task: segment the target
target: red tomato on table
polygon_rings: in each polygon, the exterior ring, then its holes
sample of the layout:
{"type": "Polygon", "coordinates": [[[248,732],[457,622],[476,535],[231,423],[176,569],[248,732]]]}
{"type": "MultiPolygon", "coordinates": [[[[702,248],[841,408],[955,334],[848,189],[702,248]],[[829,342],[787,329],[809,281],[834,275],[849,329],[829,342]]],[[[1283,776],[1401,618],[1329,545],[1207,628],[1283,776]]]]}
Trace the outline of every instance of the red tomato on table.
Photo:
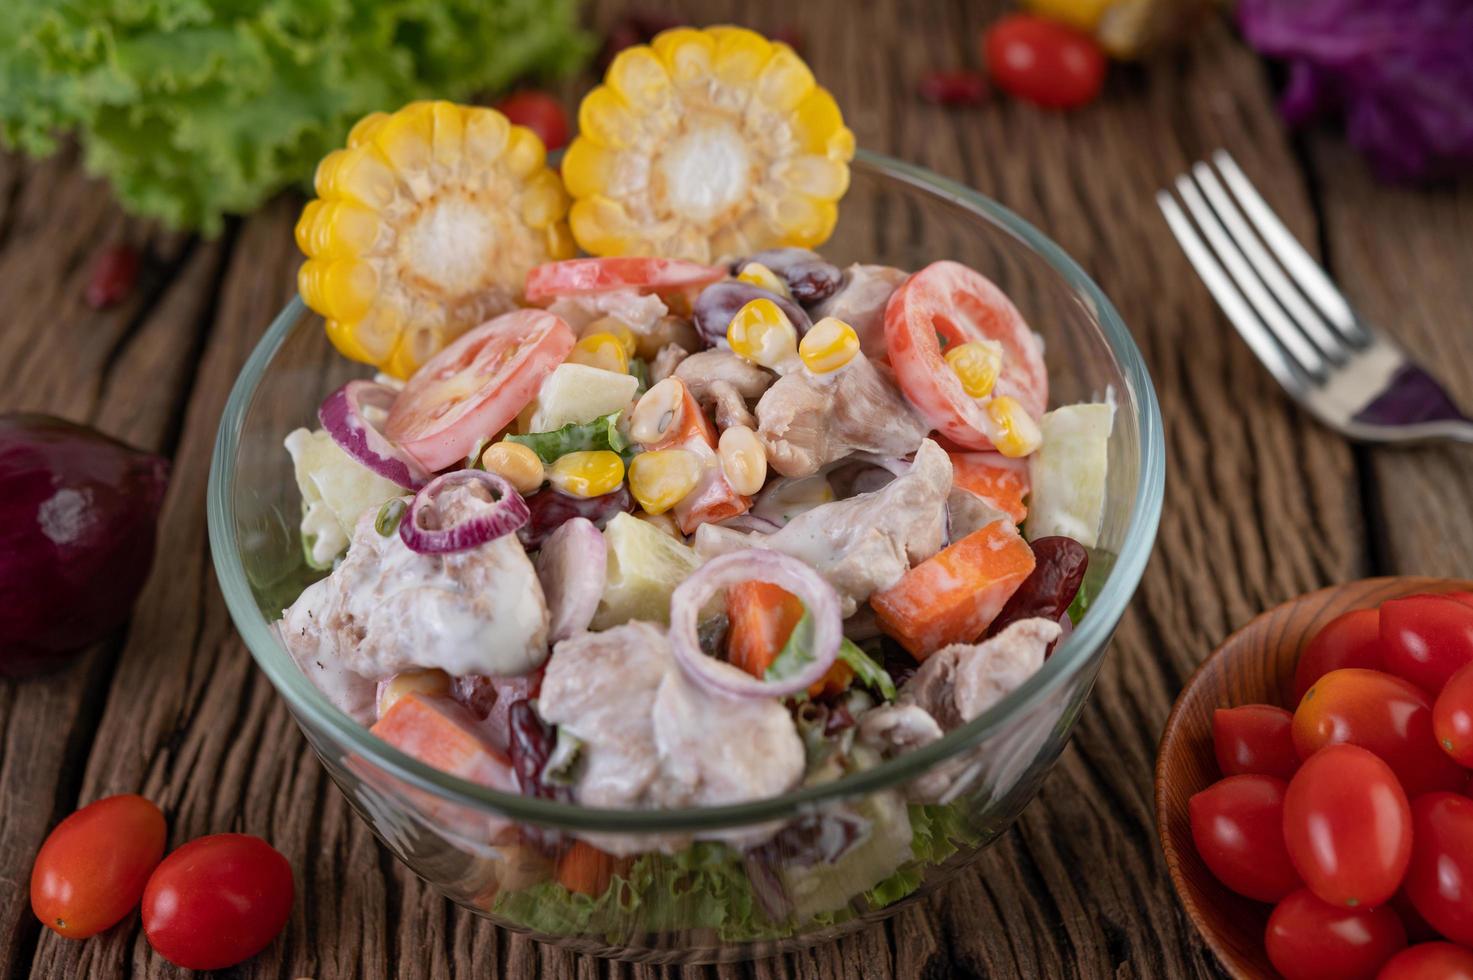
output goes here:
{"type": "Polygon", "coordinates": [[[1322,900],[1343,907],[1379,906],[1392,897],[1402,883],[1412,852],[1412,821],[1407,797],[1389,766],[1374,754],[1356,745],[1336,744],[1322,749],[1306,760],[1290,782],[1285,795],[1283,832],[1290,859],[1308,887],[1322,900]]]}
{"type": "Polygon", "coordinates": [[[551,152],[566,145],[568,141],[569,129],[567,116],[561,103],[549,93],[533,90],[524,90],[510,94],[495,104],[494,108],[501,112],[511,123],[529,128],[540,138],[547,151],[551,152]]]}
{"type": "Polygon", "coordinates": [[[1288,980],[1372,980],[1381,966],[1406,944],[1405,932],[1395,913],[1389,907],[1367,908],[1343,908],[1323,902],[1306,889],[1300,889],[1280,902],[1270,917],[1265,937],[1265,947],[1271,963],[1288,980]]]}
{"type": "Polygon", "coordinates": [[[1412,806],[1413,843],[1411,860],[1406,877],[1405,892],[1417,911],[1445,937],[1466,945],[1473,945],[1473,800],[1455,793],[1439,792],[1419,797],[1412,806]]]}
{"type": "Polygon", "coordinates": [[[1435,696],[1454,673],[1473,661],[1473,607],[1452,598],[1428,595],[1386,601],[1380,608],[1380,635],[1385,654],[1385,669],[1412,682],[1435,696]]]}
{"type": "Polygon", "coordinates": [[[1047,409],[1048,381],[1041,345],[1014,305],[994,283],[970,268],[953,261],[938,261],[911,275],[891,296],[884,311],[887,355],[906,396],[930,425],[957,445],[985,451],[994,448],[989,435],[995,428],[981,402],[967,394],[960,379],[943,358],[944,349],[962,343],[976,341],[997,343],[1003,350],[1003,362],[994,393],[1014,397],[1036,422],[1047,409]]]}
{"type": "Polygon", "coordinates": [[[1451,677],[1437,696],[1433,709],[1433,724],[1434,736],[1440,747],[1457,763],[1466,767],[1473,767],[1473,665],[1461,669],[1451,677]]]}
{"type": "Polygon", "coordinates": [[[1409,797],[1435,790],[1449,790],[1463,786],[1468,774],[1439,747],[1433,733],[1433,713],[1429,697],[1411,682],[1381,671],[1347,668],[1330,672],[1319,679],[1305,695],[1293,717],[1293,741],[1301,758],[1307,758],[1328,744],[1350,743],[1371,751],[1391,766],[1409,797]]]}
{"type": "Polygon", "coordinates": [[[1427,942],[1406,948],[1388,960],[1376,976],[1376,980],[1473,980],[1473,950],[1447,942],[1427,942]]]}
{"type": "Polygon", "coordinates": [[[1102,89],[1107,66],[1105,55],[1096,41],[1087,34],[1046,18],[1025,14],[1016,14],[999,19],[983,35],[982,54],[990,76],[997,87],[1015,97],[1046,108],[1069,109],[1080,107],[1094,100],[1102,89]]]}
{"type": "Polygon", "coordinates": [[[546,377],[565,359],[576,341],[572,330],[563,320],[542,310],[520,309],[500,316],[467,332],[423,365],[410,379],[393,404],[383,432],[427,471],[439,471],[467,457],[479,440],[491,438],[507,426],[536,395],[546,377]]]}
{"type": "Polygon", "coordinates": [[[1216,710],[1213,717],[1214,748],[1219,767],[1225,776],[1253,773],[1274,776],[1287,781],[1297,769],[1301,761],[1292,738],[1293,715],[1283,708],[1263,703],[1216,710]]]}
{"type": "Polygon", "coordinates": [[[1214,875],[1231,890],[1258,901],[1275,902],[1303,885],[1288,856],[1283,837],[1283,806],[1286,784],[1280,779],[1263,775],[1245,774],[1228,777],[1193,795],[1188,804],[1193,838],[1200,856],[1214,875]]]}
{"type": "Polygon", "coordinates": [[[725,268],[676,259],[640,257],[573,258],[535,266],[528,274],[524,291],[527,301],[536,303],[566,295],[585,295],[633,288],[642,293],[662,294],[699,288],[724,278],[728,272],[725,268]]]}
{"type": "Polygon", "coordinates": [[[143,926],[149,942],[158,953],[176,965],[195,970],[221,969],[249,959],[272,941],[283,928],[289,916],[294,896],[293,873],[285,858],[265,841],[250,835],[227,833],[198,838],[173,851],[150,876],[143,899],[143,926]]]}
{"type": "Polygon", "coordinates": [[[1380,614],[1378,609],[1352,610],[1334,619],[1317,633],[1300,656],[1295,670],[1295,699],[1296,705],[1317,679],[1333,670],[1352,667],[1384,670],[1384,658],[1380,640],[1380,614]]]}
{"type": "Polygon", "coordinates": [[[102,798],[69,815],[49,833],[36,858],[29,886],[33,911],[43,924],[65,938],[80,939],[105,930],[125,917],[138,903],[150,875],[164,853],[167,829],[163,815],[155,804],[139,795],[125,794],[102,798]]]}

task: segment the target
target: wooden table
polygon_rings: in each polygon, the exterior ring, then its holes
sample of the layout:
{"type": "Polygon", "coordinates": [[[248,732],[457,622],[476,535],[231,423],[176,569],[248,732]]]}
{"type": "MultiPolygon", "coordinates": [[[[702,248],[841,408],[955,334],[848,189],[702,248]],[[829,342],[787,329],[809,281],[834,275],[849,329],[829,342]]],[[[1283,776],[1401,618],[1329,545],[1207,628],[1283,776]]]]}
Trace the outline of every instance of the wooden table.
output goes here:
{"type": "MultiPolygon", "coordinates": [[[[1222,318],[1167,233],[1152,192],[1212,148],[1228,146],[1296,233],[1322,256],[1362,310],[1430,363],[1473,405],[1473,182],[1426,192],[1379,187],[1338,135],[1287,136],[1273,109],[1270,71],[1222,25],[1211,25],[1187,48],[1144,67],[1116,69],[1102,103],[1069,117],[1002,101],[979,110],[949,111],[918,103],[911,92],[922,70],[972,61],[974,40],[1001,2],[848,5],[843,2],[689,3],[691,22],[739,21],[761,29],[797,27],[819,79],[833,89],[861,143],[967,182],[1023,214],[1075,256],[1114,300],[1145,352],[1163,406],[1169,446],[1168,495],[1156,553],[1073,741],[1032,806],[969,874],[885,924],[823,949],[763,962],[679,971],[685,977],[1189,977],[1219,972],[1179,908],[1165,873],[1152,822],[1151,773],[1157,738],[1176,689],[1221,637],[1265,607],[1317,586],[1380,572],[1473,575],[1473,451],[1453,448],[1357,449],[1320,427],[1288,401],[1222,318]]],[[[0,686],[0,975],[55,977],[177,974],[147,947],[136,918],[87,943],[63,941],[39,926],[23,898],[35,849],[53,823],[83,802],[123,790],[143,792],[164,806],[175,843],[209,831],[244,830],[270,838],[294,864],[300,893],[284,938],[232,975],[256,977],[649,977],[678,971],[586,960],[500,931],[452,907],[395,864],[347,809],[235,633],[215,582],[206,542],[204,488],[214,434],[231,379],[293,287],[298,260],[290,235],[300,200],[282,197],[210,242],[166,233],[124,216],[70,154],[37,164],[0,156],[0,408],[40,410],[83,421],[175,459],[156,568],[129,630],[59,675],[0,686]],[[123,237],[147,244],[149,262],[139,289],[119,308],[92,313],[80,298],[97,245],[123,237]]],[[[618,15],[605,7],[592,14],[601,25],[618,15]]]]}

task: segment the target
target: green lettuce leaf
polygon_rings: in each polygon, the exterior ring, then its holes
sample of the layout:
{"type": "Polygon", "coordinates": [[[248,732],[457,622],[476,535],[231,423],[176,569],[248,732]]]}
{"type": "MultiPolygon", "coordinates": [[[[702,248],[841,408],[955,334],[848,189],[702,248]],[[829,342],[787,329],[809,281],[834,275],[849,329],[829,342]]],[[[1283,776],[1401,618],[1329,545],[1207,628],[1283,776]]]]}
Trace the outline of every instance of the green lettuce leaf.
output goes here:
{"type": "MultiPolygon", "coordinates": [[[[764,676],[768,680],[782,680],[797,674],[813,661],[812,652],[814,628],[810,615],[805,611],[793,630],[783,648],[767,669],[764,676]]],[[[883,667],[846,637],[841,642],[837,657],[850,666],[861,683],[878,692],[887,700],[892,700],[898,695],[895,684],[883,667]]]]}
{"type": "Polygon", "coordinates": [[[569,423],[553,431],[517,435],[507,435],[505,440],[524,445],[532,449],[545,464],[551,464],[560,457],[573,452],[595,450],[609,450],[622,454],[629,448],[629,443],[619,431],[617,425],[621,412],[617,411],[588,422],[580,423],[569,423]]]}

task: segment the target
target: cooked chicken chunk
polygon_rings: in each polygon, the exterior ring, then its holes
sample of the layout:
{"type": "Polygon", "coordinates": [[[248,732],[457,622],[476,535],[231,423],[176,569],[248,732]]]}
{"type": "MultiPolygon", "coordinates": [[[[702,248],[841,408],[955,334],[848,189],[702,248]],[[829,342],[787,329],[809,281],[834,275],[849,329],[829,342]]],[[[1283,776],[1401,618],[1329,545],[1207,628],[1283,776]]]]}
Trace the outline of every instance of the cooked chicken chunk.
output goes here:
{"type": "Polygon", "coordinates": [[[680,363],[691,355],[684,347],[671,343],[661,348],[651,363],[650,368],[650,385],[655,384],[673,375],[680,363]]]}
{"type": "Polygon", "coordinates": [[[1062,632],[1060,623],[1035,617],[1015,622],[993,637],[976,644],[953,644],[932,654],[900,692],[899,702],[919,706],[929,713],[943,729],[950,730],[977,717],[1018,687],[1043,665],[1046,651],[1062,632]]]}
{"type": "Polygon", "coordinates": [[[820,376],[802,370],[781,377],[762,397],[757,405],[758,435],[767,450],[770,467],[786,477],[803,477],[814,473],[824,466],[858,450],[894,457],[911,452],[930,429],[907,403],[885,368],[870,361],[862,352],[842,369],[820,376]]]}
{"type": "Polygon", "coordinates": [[[335,600],[330,579],[322,579],[306,588],[276,625],[280,639],[299,668],[326,697],[330,703],[361,724],[371,726],[376,719],[377,683],[347,668],[337,653],[337,635],[321,627],[321,618],[327,614],[335,600]]]}
{"type": "Polygon", "coordinates": [[[747,547],[771,548],[804,560],[822,574],[838,592],[844,616],[850,615],[873,593],[892,586],[911,566],[935,554],[944,545],[947,501],[951,486],[951,465],[947,454],[930,439],[922,441],[909,471],[875,492],[820,505],[797,516],[779,531],[765,535],[703,525],[696,533],[695,548],[702,559],[747,547]]]}
{"type": "Polygon", "coordinates": [[[858,723],[859,739],[878,749],[885,758],[921,747],[942,737],[943,733],[938,723],[926,710],[912,703],[899,702],[882,705],[862,715],[858,723]]]}
{"type": "MultiPolygon", "coordinates": [[[[376,513],[370,509],[358,521],[348,553],[323,586],[305,591],[285,614],[293,645],[305,650],[316,649],[315,659],[329,658],[359,676],[375,681],[405,670],[438,668],[453,676],[521,674],[539,665],[546,657],[549,619],[543,593],[532,565],[515,535],[506,535],[469,550],[442,555],[418,554],[405,546],[398,534],[382,535],[375,528],[376,513]]],[[[478,485],[451,487],[438,501],[439,518],[451,524],[460,519],[466,509],[489,505],[478,485]]]]}
{"type": "Polygon", "coordinates": [[[631,288],[590,294],[565,296],[555,299],[548,307],[548,311],[562,319],[577,333],[595,320],[605,316],[613,317],[626,325],[637,335],[649,334],[668,311],[666,304],[656,295],[642,295],[631,288]]]}
{"type": "Polygon", "coordinates": [[[825,316],[832,316],[850,324],[858,335],[862,350],[868,357],[878,360],[885,356],[884,310],[891,294],[909,275],[902,270],[887,266],[854,264],[845,271],[844,283],[837,292],[816,306],[812,313],[815,322],[825,316]]]}
{"type": "Polygon", "coordinates": [[[1007,514],[976,495],[960,487],[953,487],[948,498],[948,537],[951,542],[958,541],[970,534],[999,520],[1012,520],[1007,514]]]}
{"type": "Polygon", "coordinates": [[[740,357],[729,351],[712,349],[696,353],[683,360],[675,371],[675,376],[681,379],[696,399],[704,401],[712,384],[723,383],[734,389],[743,399],[757,399],[772,385],[775,377],[771,372],[740,357]]]}

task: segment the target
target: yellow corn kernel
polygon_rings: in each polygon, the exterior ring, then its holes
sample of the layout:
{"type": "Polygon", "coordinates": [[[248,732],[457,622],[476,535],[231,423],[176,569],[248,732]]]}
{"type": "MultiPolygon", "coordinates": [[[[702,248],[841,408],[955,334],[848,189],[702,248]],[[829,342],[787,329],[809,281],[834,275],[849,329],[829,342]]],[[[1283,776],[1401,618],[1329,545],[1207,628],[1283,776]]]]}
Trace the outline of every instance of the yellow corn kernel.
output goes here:
{"type": "Polygon", "coordinates": [[[638,401],[630,416],[629,432],[632,439],[642,445],[653,445],[659,443],[671,432],[680,429],[685,409],[685,388],[683,382],[673,377],[669,377],[652,386],[638,401]]]}
{"type": "Polygon", "coordinates": [[[642,453],[634,457],[629,469],[630,491],[645,511],[653,516],[663,514],[688,495],[699,483],[702,471],[701,461],[695,454],[687,450],[675,448],[642,453]]]}
{"type": "MultiPolygon", "coordinates": [[[[529,128],[517,125],[511,125],[505,152],[502,161],[505,168],[512,176],[520,180],[525,180],[545,166],[546,160],[546,149],[540,138],[529,128]]],[[[560,190],[561,184],[559,179],[558,184],[560,190]]]]}
{"type": "Polygon", "coordinates": [[[347,148],[353,148],[368,142],[389,117],[388,113],[376,111],[363,116],[350,130],[346,142],[347,148]]]}
{"type": "Polygon", "coordinates": [[[617,202],[600,194],[574,201],[567,216],[574,239],[587,251],[596,255],[617,255],[630,254],[640,247],[640,232],[634,225],[627,211],[617,202]]]}
{"type": "MultiPolygon", "coordinates": [[[[380,232],[380,219],[374,211],[347,201],[315,202],[321,206],[312,212],[312,222],[305,230],[306,244],[303,248],[304,253],[319,259],[330,259],[363,256],[377,243],[380,232]]],[[[303,236],[301,224],[309,219],[305,208],[303,218],[299,225],[299,245],[303,236]]]]}
{"type": "Polygon", "coordinates": [[[525,495],[536,491],[545,480],[545,469],[541,460],[533,450],[519,443],[501,441],[486,447],[481,457],[481,466],[488,472],[502,476],[521,494],[525,495]]]}
{"type": "Polygon", "coordinates": [[[972,398],[985,398],[991,395],[1002,367],[1002,351],[997,344],[972,341],[953,346],[946,351],[944,359],[960,380],[966,393],[972,398]]]}
{"type": "Polygon", "coordinates": [[[621,320],[612,316],[603,316],[589,322],[579,333],[579,338],[586,338],[598,334],[610,334],[618,340],[628,357],[633,357],[638,349],[639,337],[621,320]]]}
{"type": "Polygon", "coordinates": [[[567,358],[568,362],[585,365],[621,374],[628,373],[629,356],[624,345],[616,335],[606,332],[599,332],[586,335],[576,343],[567,358]]]}
{"type": "Polygon", "coordinates": [[[482,107],[464,107],[463,152],[474,164],[485,166],[498,161],[506,150],[510,137],[511,125],[504,115],[495,110],[482,107]]]}
{"type": "Polygon", "coordinates": [[[383,209],[391,203],[396,195],[398,182],[394,171],[373,143],[368,143],[346,151],[330,171],[326,186],[318,189],[319,197],[349,200],[373,209],[383,209]]]}
{"type": "Polygon", "coordinates": [[[431,103],[432,127],[432,158],[435,163],[453,169],[461,162],[464,144],[465,116],[458,104],[442,100],[431,103]]]}
{"type": "Polygon", "coordinates": [[[1042,440],[1042,434],[1038,425],[1014,398],[1007,396],[999,396],[992,399],[986,407],[989,416],[997,429],[990,437],[999,452],[1006,457],[1019,458],[1029,455],[1038,448],[1042,440]]]}
{"type": "Polygon", "coordinates": [[[433,109],[430,103],[415,103],[398,110],[374,130],[371,141],[382,153],[387,161],[400,176],[416,174],[426,169],[431,161],[433,125],[433,109]]]}
{"type": "Polygon", "coordinates": [[[799,345],[799,356],[810,371],[817,374],[823,374],[835,371],[851,362],[861,349],[856,331],[848,323],[833,317],[825,317],[815,324],[804,336],[799,345]]]}
{"type": "Polygon", "coordinates": [[[385,372],[397,378],[407,379],[423,364],[448,343],[449,339],[444,330],[422,324],[403,329],[393,350],[383,367],[385,372]]]}
{"type": "Polygon", "coordinates": [[[718,456],[727,482],[735,492],[744,496],[755,494],[763,487],[767,476],[768,462],[765,448],[754,431],[747,426],[732,426],[723,431],[718,441],[718,456]]]}
{"type": "Polygon", "coordinates": [[[623,482],[625,474],[624,463],[617,453],[607,450],[570,452],[556,460],[547,471],[548,480],[560,490],[575,496],[587,498],[600,496],[613,491],[623,482]]]}
{"type": "Polygon", "coordinates": [[[605,84],[616,92],[631,108],[640,113],[658,112],[667,106],[673,95],[671,79],[663,62],[649,46],[638,45],[623,49],[611,62],[606,75],[605,84]]]}
{"type": "Polygon", "coordinates": [[[677,27],[660,33],[651,41],[651,47],[664,63],[673,81],[678,85],[700,81],[710,74],[715,48],[714,38],[704,31],[687,27],[677,27]]]}
{"type": "Polygon", "coordinates": [[[802,247],[819,244],[829,237],[837,220],[837,206],[835,201],[814,197],[792,190],[774,203],[772,217],[773,223],[782,235],[781,241],[785,246],[802,247]]]}
{"type": "Polygon", "coordinates": [[[530,228],[543,228],[556,224],[566,212],[569,200],[559,176],[551,170],[542,169],[528,179],[521,203],[521,219],[530,228]]]}
{"type": "Polygon", "coordinates": [[[579,106],[578,118],[579,132],[606,147],[618,149],[636,146],[641,126],[639,118],[618,93],[608,86],[598,86],[586,95],[579,106]]]}
{"type": "Polygon", "coordinates": [[[294,237],[300,251],[308,255],[314,254],[309,246],[312,239],[312,229],[316,218],[325,204],[319,199],[313,199],[306,204],[294,228],[294,237]]]}
{"type": "Polygon", "coordinates": [[[378,713],[381,718],[396,702],[409,693],[417,693],[432,696],[448,696],[450,692],[450,676],[442,670],[432,668],[423,670],[408,670],[392,676],[381,688],[378,701],[378,713]]]}
{"type": "Polygon", "coordinates": [[[346,321],[357,321],[367,312],[378,292],[378,276],[374,267],[368,263],[349,259],[335,261],[313,259],[303,264],[298,274],[298,286],[305,302],[313,309],[324,316],[346,321]]]}
{"type": "Polygon", "coordinates": [[[767,265],[757,262],[748,262],[742,269],[737,277],[738,281],[747,283],[784,297],[790,297],[790,292],[785,280],[776,275],[767,265]]]}
{"type": "Polygon", "coordinates": [[[850,157],[842,155],[843,141],[841,132],[844,128],[841,113],[832,95],[825,89],[818,87],[808,93],[794,108],[793,126],[795,135],[805,152],[829,156],[846,160],[850,157]]]}
{"type": "Polygon", "coordinates": [[[774,369],[791,361],[796,352],[797,337],[795,328],[786,315],[774,302],[765,298],[758,298],[748,302],[734,315],[728,327],[727,338],[733,352],[757,364],[774,369]]]}
{"type": "Polygon", "coordinates": [[[799,56],[786,44],[775,41],[773,54],[762,70],[756,82],[757,95],[764,103],[781,112],[791,111],[812,91],[816,84],[812,72],[799,56]]]}
{"type": "Polygon", "coordinates": [[[745,28],[726,26],[715,26],[706,31],[715,39],[716,45],[713,60],[714,74],[719,81],[734,90],[742,90],[751,88],[773,53],[773,45],[760,34],[745,28]]]}

